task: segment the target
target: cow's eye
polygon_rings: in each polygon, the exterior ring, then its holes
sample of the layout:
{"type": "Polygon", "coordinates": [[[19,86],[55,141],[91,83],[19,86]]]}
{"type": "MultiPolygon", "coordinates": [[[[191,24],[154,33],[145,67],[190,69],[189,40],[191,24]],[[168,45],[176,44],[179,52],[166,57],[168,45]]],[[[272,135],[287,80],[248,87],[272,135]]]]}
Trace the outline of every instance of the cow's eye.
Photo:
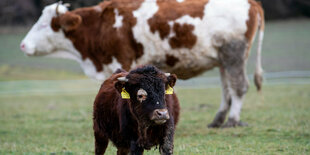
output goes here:
{"type": "Polygon", "coordinates": [[[145,100],[146,100],[147,96],[147,93],[144,89],[140,88],[137,93],[137,100],[141,102],[145,100]]]}

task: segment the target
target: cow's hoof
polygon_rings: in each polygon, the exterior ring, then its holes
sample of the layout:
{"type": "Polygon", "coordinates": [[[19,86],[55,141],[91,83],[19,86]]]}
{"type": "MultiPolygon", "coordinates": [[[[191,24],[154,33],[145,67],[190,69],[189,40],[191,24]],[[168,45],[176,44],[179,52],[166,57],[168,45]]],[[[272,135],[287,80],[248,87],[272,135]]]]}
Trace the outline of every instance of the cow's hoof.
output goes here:
{"type": "Polygon", "coordinates": [[[238,126],[244,127],[248,126],[248,123],[240,121],[238,122],[238,126]]]}
{"type": "Polygon", "coordinates": [[[249,125],[245,122],[239,121],[237,121],[231,118],[229,118],[227,122],[222,126],[220,127],[224,128],[228,128],[240,126],[242,127],[247,126],[249,125]]]}
{"type": "Polygon", "coordinates": [[[213,122],[209,124],[206,126],[209,128],[217,128],[221,127],[222,124],[217,122],[213,122]]]}
{"type": "Polygon", "coordinates": [[[226,112],[218,112],[215,117],[212,123],[208,124],[208,128],[217,128],[221,127],[221,126],[225,120],[226,114],[226,112]]]}

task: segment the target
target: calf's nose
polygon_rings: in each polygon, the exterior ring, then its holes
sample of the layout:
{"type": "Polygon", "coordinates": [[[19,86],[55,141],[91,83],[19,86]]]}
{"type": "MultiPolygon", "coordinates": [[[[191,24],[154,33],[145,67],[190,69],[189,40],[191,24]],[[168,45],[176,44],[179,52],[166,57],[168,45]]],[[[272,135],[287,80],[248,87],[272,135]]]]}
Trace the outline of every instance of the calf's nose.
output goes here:
{"type": "Polygon", "coordinates": [[[155,115],[157,119],[169,119],[169,114],[167,109],[158,109],[154,110],[154,115],[155,115]]]}

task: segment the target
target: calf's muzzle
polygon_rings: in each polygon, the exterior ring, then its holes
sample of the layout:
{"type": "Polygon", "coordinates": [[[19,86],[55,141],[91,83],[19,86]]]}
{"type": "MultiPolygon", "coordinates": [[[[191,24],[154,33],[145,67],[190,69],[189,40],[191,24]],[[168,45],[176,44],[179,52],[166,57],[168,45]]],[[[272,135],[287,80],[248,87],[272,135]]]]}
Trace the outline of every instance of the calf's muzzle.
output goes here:
{"type": "Polygon", "coordinates": [[[167,109],[155,109],[153,112],[153,114],[151,118],[151,120],[152,120],[157,124],[162,124],[166,122],[166,121],[170,119],[169,113],[167,109]]]}

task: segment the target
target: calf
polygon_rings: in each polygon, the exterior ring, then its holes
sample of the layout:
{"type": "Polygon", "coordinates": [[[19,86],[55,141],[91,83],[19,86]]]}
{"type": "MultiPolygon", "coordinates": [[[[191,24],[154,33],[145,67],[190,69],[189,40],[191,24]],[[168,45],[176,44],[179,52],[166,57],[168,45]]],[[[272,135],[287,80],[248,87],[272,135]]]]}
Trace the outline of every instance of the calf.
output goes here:
{"type": "Polygon", "coordinates": [[[93,116],[93,125],[95,140],[95,154],[103,154],[108,146],[108,142],[110,139],[117,148],[117,154],[127,154],[130,152],[133,154],[142,154],[145,149],[149,149],[153,146],[158,145],[160,150],[161,154],[173,154],[173,141],[175,126],[178,121],[180,107],[177,97],[173,91],[172,87],[175,85],[176,79],[175,74],[163,73],[153,66],[146,66],[127,72],[118,70],[102,84],[94,103],[93,116]]]}

